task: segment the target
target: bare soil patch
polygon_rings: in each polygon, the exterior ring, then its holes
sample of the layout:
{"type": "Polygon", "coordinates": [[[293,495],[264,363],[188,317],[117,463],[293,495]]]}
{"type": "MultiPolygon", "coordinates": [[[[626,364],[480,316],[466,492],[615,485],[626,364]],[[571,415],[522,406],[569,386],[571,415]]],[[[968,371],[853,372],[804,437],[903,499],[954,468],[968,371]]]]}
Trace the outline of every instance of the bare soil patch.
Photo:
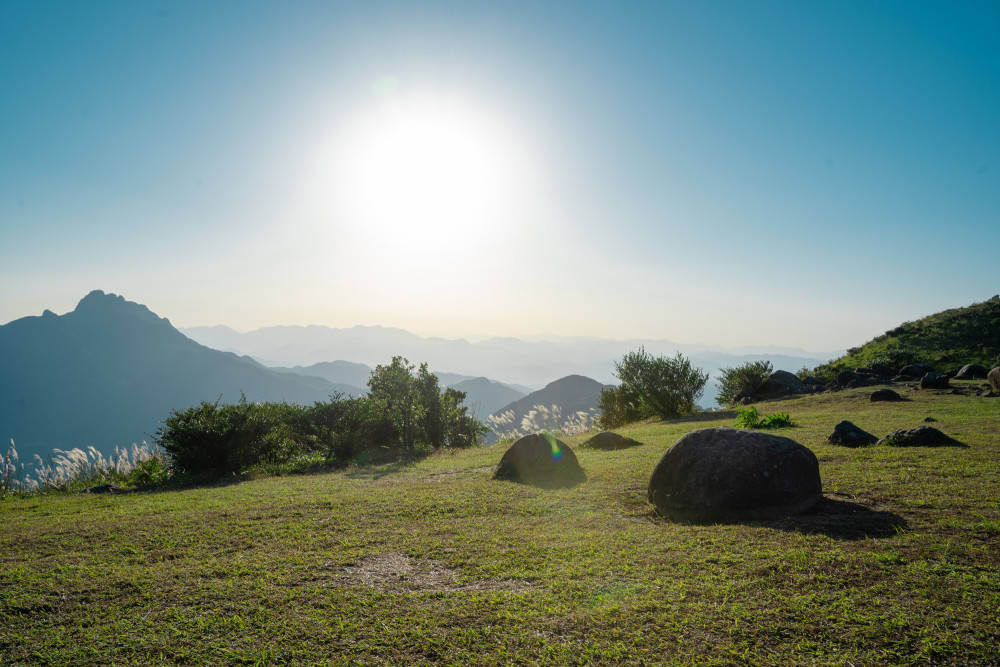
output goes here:
{"type": "Polygon", "coordinates": [[[358,586],[367,586],[388,592],[451,592],[506,591],[522,593],[532,590],[533,586],[526,581],[493,579],[479,580],[464,580],[460,571],[436,560],[415,558],[396,552],[369,555],[357,563],[341,568],[337,578],[341,583],[358,586]]]}

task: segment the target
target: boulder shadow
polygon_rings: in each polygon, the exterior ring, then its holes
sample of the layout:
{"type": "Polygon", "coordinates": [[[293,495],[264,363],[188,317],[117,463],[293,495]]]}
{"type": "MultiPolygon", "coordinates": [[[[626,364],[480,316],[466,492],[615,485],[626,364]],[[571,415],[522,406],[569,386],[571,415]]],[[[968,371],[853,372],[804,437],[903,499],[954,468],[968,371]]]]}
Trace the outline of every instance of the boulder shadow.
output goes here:
{"type": "Polygon", "coordinates": [[[805,534],[822,534],[834,539],[845,540],[892,537],[908,527],[906,520],[893,512],[877,510],[863,504],[823,496],[813,508],[804,513],[770,521],[752,522],[756,524],[769,526],[779,530],[799,532],[805,534]]]}

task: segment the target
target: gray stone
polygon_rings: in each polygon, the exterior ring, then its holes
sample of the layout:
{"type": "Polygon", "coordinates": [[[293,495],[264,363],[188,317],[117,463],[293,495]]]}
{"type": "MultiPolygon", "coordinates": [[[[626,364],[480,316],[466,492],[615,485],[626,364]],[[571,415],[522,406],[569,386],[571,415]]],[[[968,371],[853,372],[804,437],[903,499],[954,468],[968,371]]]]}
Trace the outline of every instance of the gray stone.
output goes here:
{"type": "Polygon", "coordinates": [[[604,450],[611,450],[622,449],[631,447],[641,445],[642,443],[633,439],[625,437],[619,434],[611,432],[602,432],[595,435],[580,445],[582,447],[604,450]]]}
{"type": "Polygon", "coordinates": [[[836,425],[832,434],[828,437],[827,441],[832,444],[853,448],[874,445],[877,441],[877,437],[872,434],[865,431],[851,422],[845,420],[836,425]]]}
{"type": "Polygon", "coordinates": [[[926,446],[930,447],[943,446],[954,446],[962,444],[937,429],[927,426],[921,426],[911,429],[902,429],[891,432],[878,442],[882,445],[902,447],[915,446],[926,446]]]}
{"type": "Polygon", "coordinates": [[[918,379],[924,376],[925,374],[934,370],[933,366],[923,363],[916,363],[907,365],[900,369],[899,374],[914,379],[918,379]]]}
{"type": "Polygon", "coordinates": [[[572,486],[585,480],[586,476],[575,455],[569,446],[550,435],[537,433],[525,436],[516,441],[504,454],[493,475],[493,479],[514,481],[538,486],[553,487],[572,486]]]}
{"type": "Polygon", "coordinates": [[[886,388],[875,390],[870,396],[870,402],[889,401],[902,401],[902,398],[896,391],[886,388]]]}
{"type": "Polygon", "coordinates": [[[919,387],[921,390],[930,389],[947,389],[951,388],[948,375],[944,373],[932,371],[925,374],[920,380],[919,387]]]}
{"type": "Polygon", "coordinates": [[[764,399],[777,398],[785,396],[805,393],[808,391],[807,387],[798,377],[791,373],[783,370],[779,370],[770,374],[768,378],[757,393],[758,397],[764,399]]]}
{"type": "Polygon", "coordinates": [[[997,366],[990,370],[990,371],[987,375],[987,379],[989,383],[991,392],[994,394],[1000,394],[1000,366],[997,366]]]}
{"type": "Polygon", "coordinates": [[[686,434],[667,451],[654,469],[648,485],[648,499],[662,516],[697,521],[767,519],[803,512],[812,507],[821,497],[821,483],[817,458],[809,449],[786,437],[731,428],[707,428],[686,434]]]}

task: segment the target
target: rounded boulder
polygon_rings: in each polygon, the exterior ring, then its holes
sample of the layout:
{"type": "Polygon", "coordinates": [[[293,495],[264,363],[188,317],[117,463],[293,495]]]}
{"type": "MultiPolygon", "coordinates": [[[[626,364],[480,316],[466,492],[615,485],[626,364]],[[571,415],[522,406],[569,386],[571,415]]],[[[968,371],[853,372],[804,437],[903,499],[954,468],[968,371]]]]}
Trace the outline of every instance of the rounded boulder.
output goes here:
{"type": "Polygon", "coordinates": [[[821,497],[821,483],[817,458],[809,449],[786,437],[732,428],[709,428],[692,432],[679,439],[663,456],[653,471],[648,487],[648,499],[662,516],[694,521],[769,519],[803,512],[812,507],[821,497]]]}
{"type": "Polygon", "coordinates": [[[955,379],[963,380],[982,379],[986,379],[988,374],[988,369],[983,365],[972,363],[974,364],[967,364],[961,367],[954,376],[955,379]]]}
{"type": "Polygon", "coordinates": [[[889,401],[902,401],[903,399],[898,393],[891,389],[887,388],[875,390],[870,396],[870,402],[889,401]]]}
{"type": "Polygon", "coordinates": [[[602,432],[595,435],[580,445],[584,447],[602,450],[612,450],[623,449],[635,446],[641,445],[642,443],[633,439],[625,437],[619,434],[611,432],[602,432]]]}
{"type": "Polygon", "coordinates": [[[536,433],[522,437],[507,449],[494,472],[493,479],[506,480],[546,487],[557,487],[572,486],[585,480],[586,476],[573,451],[564,443],[549,434],[536,433]]]}

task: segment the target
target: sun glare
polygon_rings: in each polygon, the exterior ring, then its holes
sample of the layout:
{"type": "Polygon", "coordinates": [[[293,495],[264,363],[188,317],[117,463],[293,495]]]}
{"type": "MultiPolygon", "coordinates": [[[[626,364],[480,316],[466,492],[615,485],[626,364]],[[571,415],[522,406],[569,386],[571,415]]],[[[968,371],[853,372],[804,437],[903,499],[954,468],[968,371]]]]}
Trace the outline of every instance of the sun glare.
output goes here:
{"type": "Polygon", "coordinates": [[[527,164],[515,135],[493,115],[452,97],[413,96],[388,98],[341,127],[330,150],[333,165],[322,168],[324,208],[331,207],[333,218],[387,250],[408,253],[445,254],[481,241],[501,224],[508,227],[516,216],[514,202],[523,201],[529,189],[527,164]]]}

